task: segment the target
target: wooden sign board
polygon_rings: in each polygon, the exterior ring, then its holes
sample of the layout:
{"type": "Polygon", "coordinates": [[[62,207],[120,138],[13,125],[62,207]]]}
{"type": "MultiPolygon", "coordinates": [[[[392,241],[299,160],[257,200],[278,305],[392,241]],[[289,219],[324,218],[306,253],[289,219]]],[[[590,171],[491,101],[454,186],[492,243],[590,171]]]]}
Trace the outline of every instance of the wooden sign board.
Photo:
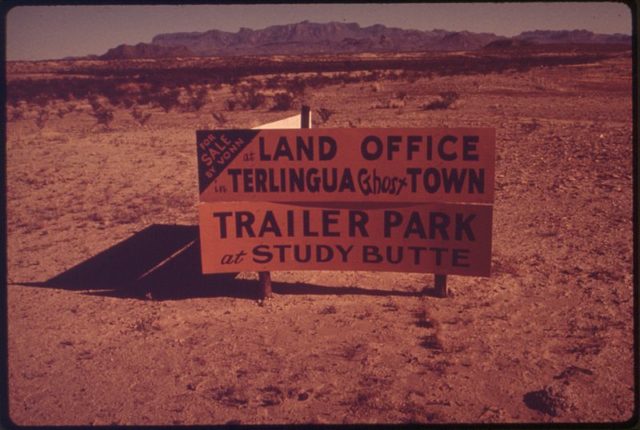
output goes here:
{"type": "Polygon", "coordinates": [[[412,129],[378,128],[364,129],[349,128],[345,129],[234,130],[197,131],[199,171],[200,200],[204,202],[235,201],[322,202],[458,202],[491,204],[494,199],[495,130],[486,128],[416,128],[412,129]]]}
{"type": "Polygon", "coordinates": [[[438,203],[413,205],[379,205],[375,208],[350,205],[299,205],[263,202],[217,202],[200,204],[200,231],[203,273],[221,273],[247,271],[286,270],[363,270],[489,276],[491,259],[491,247],[492,205],[467,205],[438,203]]]}

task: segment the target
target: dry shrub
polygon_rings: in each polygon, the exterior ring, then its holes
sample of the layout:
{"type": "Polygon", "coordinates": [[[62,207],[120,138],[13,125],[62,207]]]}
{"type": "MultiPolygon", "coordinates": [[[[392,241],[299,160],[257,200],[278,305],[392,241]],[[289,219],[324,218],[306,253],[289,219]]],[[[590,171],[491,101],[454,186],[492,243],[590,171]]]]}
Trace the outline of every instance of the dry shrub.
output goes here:
{"type": "Polygon", "coordinates": [[[130,113],[131,115],[136,121],[140,126],[144,126],[148,121],[150,118],[152,114],[150,113],[143,113],[138,107],[134,107],[134,108],[130,113]]]}
{"type": "Polygon", "coordinates": [[[179,105],[180,90],[176,88],[171,89],[163,91],[155,95],[152,99],[152,103],[160,107],[167,113],[172,109],[179,105]]]}
{"type": "Polygon", "coordinates": [[[387,99],[389,100],[375,102],[371,107],[375,109],[383,109],[400,108],[405,107],[406,103],[404,100],[396,99],[387,99]]]}
{"type": "Polygon", "coordinates": [[[227,122],[227,118],[221,113],[217,113],[219,112],[212,111],[211,114],[212,118],[215,120],[217,125],[220,126],[224,126],[227,122]]]}
{"type": "Polygon", "coordinates": [[[262,85],[250,85],[244,84],[239,86],[234,86],[230,89],[233,95],[234,93],[234,97],[226,100],[225,105],[226,109],[230,111],[238,107],[243,109],[254,110],[264,105],[266,101],[266,96],[256,88],[262,85]]]}
{"type": "Polygon", "coordinates": [[[295,100],[293,95],[289,92],[278,92],[273,95],[274,102],[274,106],[270,109],[273,111],[285,111],[293,109],[295,100]]]}
{"type": "Polygon", "coordinates": [[[43,108],[42,108],[38,110],[37,115],[35,119],[35,123],[37,127],[41,130],[44,128],[49,118],[49,114],[47,110],[43,108]]]}
{"type": "Polygon", "coordinates": [[[208,95],[208,91],[206,87],[202,87],[191,93],[191,97],[189,101],[188,108],[193,111],[199,111],[203,107],[204,107],[207,102],[208,95]]]}
{"type": "Polygon", "coordinates": [[[316,110],[316,111],[319,117],[320,117],[320,121],[318,121],[322,124],[326,123],[333,114],[334,112],[328,109],[322,107],[316,110]]]}
{"type": "Polygon", "coordinates": [[[108,128],[110,124],[114,118],[114,114],[113,109],[107,107],[105,102],[96,96],[91,96],[89,99],[89,103],[91,106],[92,110],[90,113],[96,120],[98,125],[103,125],[108,128]]]}
{"type": "Polygon", "coordinates": [[[227,111],[233,111],[235,108],[237,104],[237,102],[235,98],[229,98],[224,102],[224,106],[227,111]]]}
{"type": "Polygon", "coordinates": [[[529,134],[537,130],[543,126],[535,119],[534,119],[530,122],[521,124],[521,127],[526,134],[529,134]]]}
{"type": "Polygon", "coordinates": [[[459,96],[457,92],[453,91],[441,92],[438,97],[422,105],[422,109],[427,110],[435,110],[446,109],[450,107],[458,100],[459,96]]]}

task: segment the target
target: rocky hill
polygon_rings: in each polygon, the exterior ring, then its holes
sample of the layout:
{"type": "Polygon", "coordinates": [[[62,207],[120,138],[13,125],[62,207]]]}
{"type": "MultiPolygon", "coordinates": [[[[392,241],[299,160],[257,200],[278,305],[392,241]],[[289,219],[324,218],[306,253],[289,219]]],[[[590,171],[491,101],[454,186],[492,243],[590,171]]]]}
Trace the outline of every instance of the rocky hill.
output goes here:
{"type": "Polygon", "coordinates": [[[523,32],[514,39],[541,44],[563,43],[586,44],[621,44],[626,43],[631,44],[631,37],[620,33],[610,34],[598,34],[585,30],[574,30],[570,31],[566,30],[558,31],[536,30],[523,32]]]}
{"type": "Polygon", "coordinates": [[[107,60],[114,59],[156,58],[179,57],[186,57],[195,56],[195,54],[185,46],[164,46],[146,43],[140,43],[135,45],[129,45],[123,44],[109,50],[98,58],[107,60]]]}
{"type": "Polygon", "coordinates": [[[160,34],[155,36],[150,43],[141,43],[134,46],[122,45],[110,50],[99,58],[106,59],[151,58],[168,57],[297,54],[323,53],[328,54],[358,52],[454,51],[465,50],[476,50],[492,44],[508,44],[510,40],[528,44],[573,43],[631,43],[631,37],[623,34],[603,35],[584,30],[562,31],[528,31],[512,38],[497,35],[490,33],[456,32],[436,29],[429,31],[409,30],[384,26],[379,24],[361,28],[357,23],[315,23],[304,21],[299,23],[284,25],[276,25],[257,30],[242,28],[236,33],[217,30],[160,34]]]}

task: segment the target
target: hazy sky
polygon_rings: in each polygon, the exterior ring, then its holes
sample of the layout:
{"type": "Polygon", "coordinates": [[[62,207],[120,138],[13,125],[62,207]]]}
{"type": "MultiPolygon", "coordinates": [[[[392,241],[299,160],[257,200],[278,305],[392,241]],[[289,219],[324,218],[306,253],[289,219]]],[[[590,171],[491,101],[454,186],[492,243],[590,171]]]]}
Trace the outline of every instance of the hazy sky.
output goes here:
{"type": "Polygon", "coordinates": [[[560,30],[585,29],[598,33],[620,33],[631,34],[631,11],[625,4],[615,2],[565,3],[538,2],[532,3],[479,3],[337,4],[226,5],[88,6],[18,6],[6,14],[7,60],[26,60],[49,59],[105,53],[109,49],[123,43],[130,44],[149,42],[154,35],[167,32],[219,30],[236,31],[243,27],[259,29],[276,24],[286,24],[308,20],[314,22],[355,22],[363,26],[375,24],[411,29],[424,30],[442,29],[454,31],[467,30],[475,32],[489,32],[505,36],[511,36],[527,30],[540,29],[560,30]]]}

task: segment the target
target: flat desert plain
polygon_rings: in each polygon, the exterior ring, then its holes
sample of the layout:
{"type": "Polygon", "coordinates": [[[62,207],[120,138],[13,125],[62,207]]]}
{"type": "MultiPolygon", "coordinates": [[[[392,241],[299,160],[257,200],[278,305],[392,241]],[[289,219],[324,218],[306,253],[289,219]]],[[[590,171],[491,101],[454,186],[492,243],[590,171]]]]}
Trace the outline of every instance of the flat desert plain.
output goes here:
{"type": "MultiPolygon", "coordinates": [[[[358,423],[521,423],[626,422],[634,414],[634,354],[632,80],[630,51],[618,50],[573,62],[525,62],[510,68],[508,52],[497,69],[476,70],[472,66],[483,54],[465,54],[467,71],[391,69],[249,74],[218,82],[193,59],[172,62],[212,81],[165,82],[150,89],[143,80],[150,69],[163,73],[170,60],[104,62],[78,61],[8,64],[7,140],[6,149],[8,259],[7,316],[9,418],[19,425],[136,425],[358,423]],[[198,244],[187,246],[197,235],[198,188],[195,131],[199,129],[249,128],[298,113],[302,102],[311,106],[313,127],[491,127],[496,129],[496,194],[493,215],[492,272],[490,277],[448,276],[449,297],[434,297],[432,274],[340,271],[272,272],[274,298],[259,301],[257,273],[241,273],[235,278],[200,275],[198,244]],[[85,95],[57,91],[67,85],[71,90],[90,85],[85,95]],[[128,84],[121,69],[139,67],[128,84]],[[99,93],[110,81],[119,92],[99,93]]],[[[531,53],[532,59],[580,56],[569,52],[531,53]]]]}

